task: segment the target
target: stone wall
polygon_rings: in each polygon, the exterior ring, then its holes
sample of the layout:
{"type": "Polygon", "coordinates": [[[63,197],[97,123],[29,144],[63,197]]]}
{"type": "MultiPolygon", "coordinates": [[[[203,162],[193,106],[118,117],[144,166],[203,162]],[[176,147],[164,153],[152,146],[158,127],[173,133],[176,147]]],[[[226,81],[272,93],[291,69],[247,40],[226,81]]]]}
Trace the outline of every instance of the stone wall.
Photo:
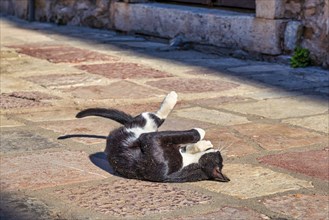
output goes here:
{"type": "MultiPolygon", "coordinates": [[[[246,19],[240,21],[250,24],[248,27],[255,29],[255,33],[250,33],[250,40],[241,27],[229,38],[225,38],[225,33],[231,30],[225,30],[229,27],[234,31],[235,26],[216,27],[216,22],[212,30],[218,29],[218,35],[214,35],[213,31],[207,31],[208,35],[200,36],[196,36],[199,32],[196,28],[189,25],[190,21],[202,21],[208,25],[212,22],[204,20],[197,12],[195,18],[189,17],[185,27],[177,27],[182,31],[186,31],[185,35],[191,35],[191,40],[204,41],[208,39],[208,43],[220,46],[226,45],[252,51],[255,48],[257,52],[274,55],[283,54],[291,54],[296,45],[300,45],[310,50],[312,59],[319,65],[329,67],[329,0],[256,0],[256,15],[253,21],[248,15],[246,19]],[[261,38],[266,38],[270,39],[272,37],[276,40],[267,45],[257,44],[261,38]],[[273,31],[267,32],[262,31],[263,27],[258,24],[266,24],[265,30],[271,30],[268,25],[273,24],[273,31]],[[258,47],[248,48],[255,44],[258,47]],[[257,40],[253,43],[253,38],[257,40]]],[[[36,21],[52,22],[63,25],[79,25],[97,28],[118,28],[127,31],[136,31],[137,26],[140,26],[140,32],[147,34],[155,34],[147,25],[136,23],[136,20],[128,20],[134,17],[142,19],[153,14],[157,17],[160,14],[155,11],[164,12],[161,8],[152,7],[144,9],[146,14],[131,14],[137,6],[127,2],[147,2],[144,0],[126,0],[119,4],[116,0],[36,0],[36,21]]],[[[0,0],[0,11],[25,19],[28,19],[28,0],[0,0]]],[[[162,33],[161,37],[173,37],[174,33],[177,28],[174,24],[164,24],[171,19],[159,19],[145,22],[160,25],[155,29],[159,29],[172,26],[172,29],[162,33]]],[[[181,15],[189,14],[185,10],[181,10],[181,15]]],[[[209,18],[213,19],[218,17],[210,15],[209,18]]],[[[219,19],[218,24],[226,23],[219,19]]],[[[241,18],[236,17],[237,24],[241,18]]],[[[198,27],[205,27],[204,24],[198,27]]],[[[174,15],[179,18],[179,14],[174,15]]]]}
{"type": "Polygon", "coordinates": [[[300,44],[304,47],[310,49],[313,60],[318,61],[318,64],[322,64],[328,67],[329,65],[329,0],[285,0],[284,17],[288,19],[300,20],[303,26],[303,31],[301,36],[301,40],[300,44]]]}
{"type": "Polygon", "coordinates": [[[45,21],[52,22],[63,25],[79,25],[92,27],[97,28],[109,28],[109,24],[110,10],[109,11],[110,0],[36,0],[36,19],[40,21],[45,21]]]}

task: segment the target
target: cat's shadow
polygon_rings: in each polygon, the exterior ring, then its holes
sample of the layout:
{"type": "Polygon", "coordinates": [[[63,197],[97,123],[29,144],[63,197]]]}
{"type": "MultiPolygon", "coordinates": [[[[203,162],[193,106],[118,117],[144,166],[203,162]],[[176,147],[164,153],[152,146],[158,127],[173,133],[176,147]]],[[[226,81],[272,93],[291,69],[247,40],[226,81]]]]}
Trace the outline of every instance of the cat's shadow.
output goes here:
{"type": "Polygon", "coordinates": [[[117,175],[114,171],[114,170],[110,165],[107,159],[107,157],[105,153],[103,152],[99,152],[89,155],[89,158],[92,163],[96,166],[105,171],[113,175],[117,175]]]}

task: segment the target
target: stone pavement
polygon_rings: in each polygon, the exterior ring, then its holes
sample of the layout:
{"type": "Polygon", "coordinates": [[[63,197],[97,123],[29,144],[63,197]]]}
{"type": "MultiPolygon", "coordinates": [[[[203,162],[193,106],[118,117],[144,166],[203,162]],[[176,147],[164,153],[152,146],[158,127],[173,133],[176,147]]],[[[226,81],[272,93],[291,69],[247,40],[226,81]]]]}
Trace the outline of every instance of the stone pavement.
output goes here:
{"type": "Polygon", "coordinates": [[[329,71],[314,67],[302,69],[292,69],[286,65],[238,59],[202,52],[169,48],[167,42],[147,40],[141,37],[125,35],[109,31],[67,26],[59,26],[43,23],[30,23],[6,17],[1,17],[1,135],[0,166],[1,200],[0,219],[179,219],[183,220],[216,219],[329,219],[328,195],[329,171],[328,115],[329,71]],[[232,182],[226,183],[205,181],[196,183],[168,184],[146,182],[126,179],[113,175],[102,154],[105,144],[103,139],[73,139],[58,141],[57,136],[65,134],[89,134],[104,135],[117,126],[115,122],[98,118],[75,119],[75,114],[81,109],[88,107],[113,107],[135,114],[145,111],[155,111],[166,94],[173,89],[179,94],[179,101],[172,114],[164,124],[162,130],[178,130],[199,127],[206,129],[206,139],[211,140],[215,147],[223,149],[225,160],[224,170],[232,182]]]}

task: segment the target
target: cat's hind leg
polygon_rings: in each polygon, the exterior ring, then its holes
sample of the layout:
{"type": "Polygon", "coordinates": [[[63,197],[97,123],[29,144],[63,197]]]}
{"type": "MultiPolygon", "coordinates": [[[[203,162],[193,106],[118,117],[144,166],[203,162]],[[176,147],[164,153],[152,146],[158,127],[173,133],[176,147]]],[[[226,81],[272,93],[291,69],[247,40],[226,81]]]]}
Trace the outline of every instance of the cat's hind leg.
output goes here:
{"type": "Polygon", "coordinates": [[[159,110],[154,114],[161,119],[166,119],[170,113],[173,109],[177,102],[177,93],[173,91],[166,96],[161,105],[159,110]]]}

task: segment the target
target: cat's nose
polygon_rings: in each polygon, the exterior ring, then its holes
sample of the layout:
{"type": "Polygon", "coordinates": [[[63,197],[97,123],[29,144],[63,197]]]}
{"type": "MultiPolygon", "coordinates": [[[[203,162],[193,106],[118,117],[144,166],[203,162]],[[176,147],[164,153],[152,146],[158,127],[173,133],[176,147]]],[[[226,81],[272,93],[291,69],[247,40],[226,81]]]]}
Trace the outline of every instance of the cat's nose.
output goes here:
{"type": "Polygon", "coordinates": [[[224,182],[229,182],[230,180],[227,176],[221,173],[220,173],[216,176],[215,180],[217,181],[224,182]]]}

